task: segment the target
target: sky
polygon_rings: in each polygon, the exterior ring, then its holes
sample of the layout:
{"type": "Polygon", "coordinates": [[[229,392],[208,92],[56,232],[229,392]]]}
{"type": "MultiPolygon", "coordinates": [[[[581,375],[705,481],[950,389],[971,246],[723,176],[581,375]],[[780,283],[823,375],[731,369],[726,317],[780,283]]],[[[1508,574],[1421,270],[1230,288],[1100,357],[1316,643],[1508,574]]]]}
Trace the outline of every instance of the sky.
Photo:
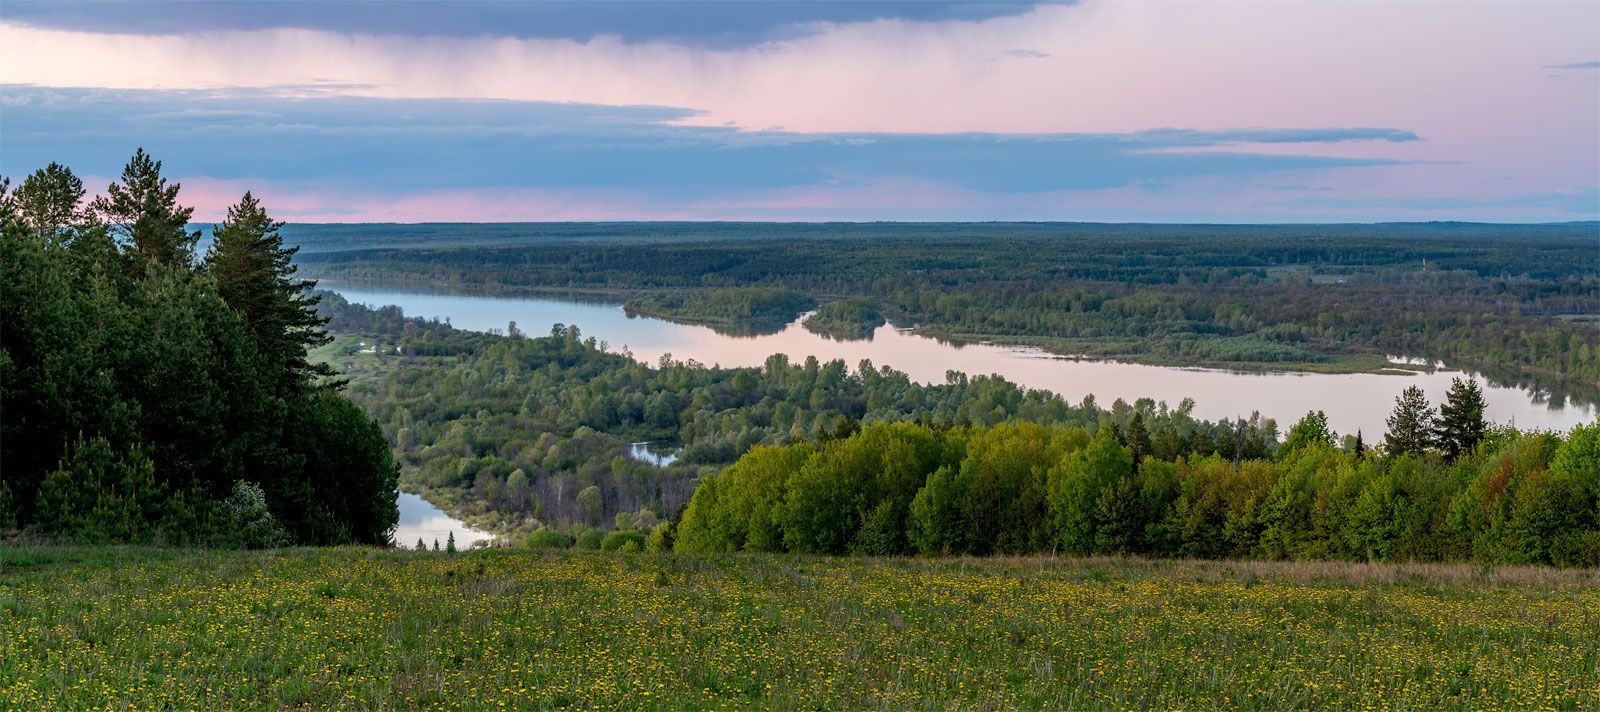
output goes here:
{"type": "Polygon", "coordinates": [[[797,2],[625,0],[618,2],[6,2],[0,5],[0,174],[17,179],[54,160],[70,166],[99,192],[138,146],[160,158],[200,220],[215,220],[248,189],[277,217],[294,222],[601,220],[1048,220],[1131,222],[1357,222],[1435,220],[1538,222],[1600,219],[1600,2],[1178,2],[797,2]]]}

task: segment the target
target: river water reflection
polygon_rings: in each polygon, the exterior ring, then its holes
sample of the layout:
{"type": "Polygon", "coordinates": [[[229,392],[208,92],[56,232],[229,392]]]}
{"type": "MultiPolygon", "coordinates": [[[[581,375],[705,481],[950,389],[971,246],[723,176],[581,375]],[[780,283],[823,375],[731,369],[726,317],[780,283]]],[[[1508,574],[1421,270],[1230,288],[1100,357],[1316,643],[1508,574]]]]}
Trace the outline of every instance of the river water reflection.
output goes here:
{"type": "MultiPolygon", "coordinates": [[[[1239,372],[1060,358],[1040,351],[984,344],[955,345],[883,325],[868,341],[840,342],[807,331],[796,322],[775,335],[730,336],[702,327],[626,315],[619,304],[527,298],[497,298],[333,287],[351,301],[373,305],[399,305],[407,315],[447,320],[458,328],[503,331],[512,320],[529,335],[543,335],[554,323],[577,325],[583,334],[607,343],[614,352],[626,348],[636,359],[653,364],[665,353],[677,359],[731,367],[759,366],[773,353],[787,354],[792,361],[815,355],[820,360],[843,359],[853,370],[861,359],[892,367],[923,383],[942,383],[948,370],[974,375],[997,374],[1026,387],[1052,390],[1075,402],[1092,393],[1103,407],[1120,398],[1129,402],[1145,397],[1175,405],[1187,396],[1196,400],[1195,416],[1206,419],[1248,417],[1253,409],[1278,421],[1283,432],[1310,409],[1326,411],[1332,428],[1343,434],[1360,430],[1369,444],[1379,440],[1396,396],[1409,385],[1421,385],[1431,402],[1438,403],[1459,371],[1442,370],[1417,374],[1328,374],[1239,372]]],[[[1494,385],[1475,373],[1486,394],[1488,419],[1528,429],[1564,430],[1596,418],[1595,406],[1520,388],[1494,385]]]]}
{"type": "Polygon", "coordinates": [[[398,497],[399,522],[393,537],[396,546],[403,548],[413,548],[419,539],[423,541],[425,546],[431,548],[436,542],[441,549],[446,546],[449,537],[453,532],[457,548],[462,549],[470,548],[475,542],[491,540],[493,535],[470,527],[463,522],[447,515],[440,509],[416,494],[401,492],[398,497]]]}

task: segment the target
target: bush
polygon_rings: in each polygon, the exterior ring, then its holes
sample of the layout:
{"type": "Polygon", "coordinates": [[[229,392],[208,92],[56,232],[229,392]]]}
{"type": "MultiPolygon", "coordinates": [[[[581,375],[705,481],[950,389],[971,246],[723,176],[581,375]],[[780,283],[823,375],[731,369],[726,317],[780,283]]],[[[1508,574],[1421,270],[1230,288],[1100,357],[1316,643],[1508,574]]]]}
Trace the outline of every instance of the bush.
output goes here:
{"type": "Polygon", "coordinates": [[[645,551],[653,553],[661,553],[673,550],[675,530],[670,522],[662,522],[653,528],[646,542],[645,551]]]}
{"type": "Polygon", "coordinates": [[[531,533],[525,538],[523,543],[526,548],[537,549],[560,549],[569,548],[574,545],[574,539],[568,535],[548,529],[542,528],[531,533]]]}
{"type": "Polygon", "coordinates": [[[235,482],[232,492],[221,504],[221,509],[227,520],[229,533],[236,544],[248,548],[258,549],[282,546],[288,542],[288,536],[275,520],[269,510],[264,492],[260,485],[242,480],[235,482]]]}
{"type": "Polygon", "coordinates": [[[575,544],[578,548],[591,550],[600,549],[605,535],[603,531],[597,528],[588,528],[583,531],[576,537],[575,544]]]}
{"type": "Polygon", "coordinates": [[[600,548],[605,551],[643,551],[646,543],[646,537],[642,532],[627,530],[623,531],[614,531],[604,536],[600,544],[600,548]]]}

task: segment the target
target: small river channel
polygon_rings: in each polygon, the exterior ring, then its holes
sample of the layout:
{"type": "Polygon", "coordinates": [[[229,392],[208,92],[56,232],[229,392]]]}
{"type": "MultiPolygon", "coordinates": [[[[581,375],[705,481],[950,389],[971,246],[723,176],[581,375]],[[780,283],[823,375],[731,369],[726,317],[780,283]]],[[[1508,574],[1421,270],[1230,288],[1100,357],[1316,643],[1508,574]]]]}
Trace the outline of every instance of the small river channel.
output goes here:
{"type": "Polygon", "coordinates": [[[403,548],[414,548],[419,539],[423,541],[425,546],[431,549],[435,543],[443,550],[449,538],[453,533],[458,549],[468,549],[476,542],[492,540],[493,535],[470,527],[465,523],[446,514],[436,506],[416,494],[401,492],[398,497],[399,522],[393,537],[396,546],[403,548]]]}

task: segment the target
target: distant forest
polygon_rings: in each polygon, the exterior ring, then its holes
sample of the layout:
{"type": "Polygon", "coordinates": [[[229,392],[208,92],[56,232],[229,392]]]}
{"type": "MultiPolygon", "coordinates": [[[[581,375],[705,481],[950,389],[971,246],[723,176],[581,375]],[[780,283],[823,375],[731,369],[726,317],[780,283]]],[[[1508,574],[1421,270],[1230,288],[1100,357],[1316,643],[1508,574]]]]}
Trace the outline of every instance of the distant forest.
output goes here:
{"type": "Polygon", "coordinates": [[[1579,427],[1569,434],[1525,433],[1485,422],[1483,395],[1473,380],[1457,380],[1444,403],[1429,404],[1414,386],[1393,403],[1386,434],[1333,434],[1322,412],[1311,412],[1282,435],[1272,420],[1203,422],[1190,416],[1193,404],[1068,402],[1050,392],[1024,389],[1001,378],[949,374],[943,384],[921,385],[886,367],[772,357],[761,368],[725,369],[664,359],[653,367],[611,352],[573,327],[557,325],[546,335],[476,333],[405,315],[396,307],[369,309],[329,293],[321,304],[333,330],[372,345],[349,392],[383,423],[403,466],[402,481],[453,513],[500,532],[525,533],[529,546],[592,546],[697,552],[758,551],[890,555],[926,554],[1133,553],[1162,556],[1463,561],[1596,565],[1600,554],[1600,426],[1579,427]],[[661,441],[680,447],[678,460],[663,467],[628,455],[630,442],[661,441]]]}
{"type": "Polygon", "coordinates": [[[916,422],[944,428],[1022,421],[1059,426],[1091,426],[1103,420],[1124,424],[1138,422],[1151,433],[1153,451],[1169,459],[1195,454],[1250,458],[1265,456],[1278,437],[1271,419],[1213,423],[1192,418],[1193,401],[1169,405],[1148,400],[1098,405],[1091,396],[1075,404],[1047,391],[1026,389],[999,377],[951,373],[944,384],[922,385],[887,367],[810,359],[797,363],[775,354],[760,368],[728,369],[675,360],[646,365],[604,348],[572,326],[559,326],[546,335],[492,334],[458,330],[442,322],[405,317],[397,307],[369,308],[328,293],[320,305],[334,333],[357,335],[369,346],[347,392],[383,425],[402,465],[402,482],[458,516],[501,532],[529,531],[547,525],[563,528],[612,527],[621,515],[652,521],[666,521],[685,505],[698,481],[758,445],[816,442],[849,435],[866,422],[916,422]],[[678,460],[665,469],[627,456],[629,443],[659,440],[680,449],[678,460]]]}
{"type": "Polygon", "coordinates": [[[780,328],[817,302],[823,305],[806,327],[837,338],[864,338],[886,321],[938,336],[1029,344],[1060,352],[1165,364],[1338,371],[1381,369],[1386,355],[1423,356],[1520,384],[1535,384],[1595,401],[1600,388],[1600,223],[1523,226],[1436,224],[1293,226],[1174,226],[1011,224],[644,224],[567,226],[411,226],[382,242],[371,228],[320,226],[305,238],[320,251],[301,257],[309,272],[334,283],[501,295],[586,291],[623,297],[637,311],[739,331],[780,328]]]}

